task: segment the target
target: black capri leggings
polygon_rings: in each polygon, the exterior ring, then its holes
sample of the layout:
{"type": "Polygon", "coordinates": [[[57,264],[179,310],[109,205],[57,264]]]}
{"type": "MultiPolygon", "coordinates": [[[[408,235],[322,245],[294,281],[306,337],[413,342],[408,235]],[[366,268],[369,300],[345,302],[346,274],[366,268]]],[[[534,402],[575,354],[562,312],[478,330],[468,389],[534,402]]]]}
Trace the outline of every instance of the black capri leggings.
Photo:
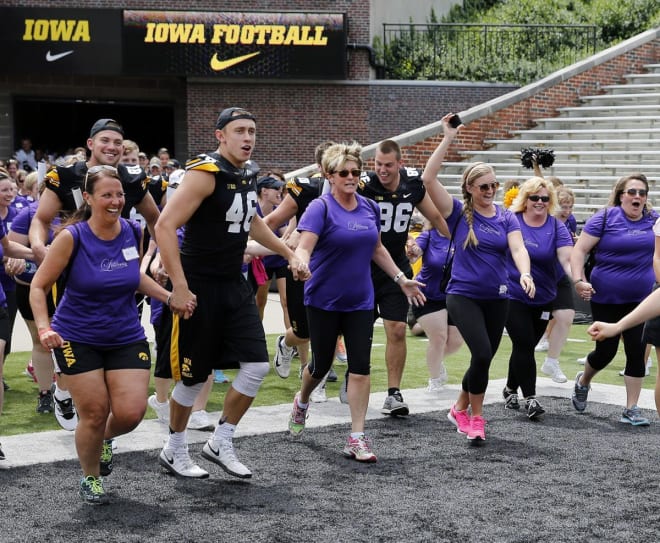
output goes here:
{"type": "MultiPolygon", "coordinates": [[[[640,378],[645,376],[645,345],[642,339],[644,323],[624,331],[621,335],[623,339],[624,349],[626,358],[625,375],[640,378]]],[[[620,337],[618,336],[596,342],[594,350],[588,354],[587,359],[592,368],[599,371],[606,367],[616,356],[620,337]]],[[[591,307],[593,320],[611,323],[616,322],[637,307],[638,303],[616,304],[602,304],[591,301],[591,307]]]]}
{"type": "Polygon", "coordinates": [[[447,294],[447,308],[453,322],[460,332],[471,353],[470,365],[464,376],[462,383],[463,390],[471,394],[485,394],[488,382],[490,364],[499,346],[507,317],[508,309],[508,299],[484,300],[470,298],[455,294],[447,294]]]}
{"type": "Polygon", "coordinates": [[[370,361],[373,332],[373,310],[360,310],[348,312],[327,311],[307,305],[307,310],[312,356],[309,368],[313,378],[322,379],[330,369],[334,358],[337,336],[343,334],[348,360],[348,372],[353,374],[370,375],[370,361]]]}

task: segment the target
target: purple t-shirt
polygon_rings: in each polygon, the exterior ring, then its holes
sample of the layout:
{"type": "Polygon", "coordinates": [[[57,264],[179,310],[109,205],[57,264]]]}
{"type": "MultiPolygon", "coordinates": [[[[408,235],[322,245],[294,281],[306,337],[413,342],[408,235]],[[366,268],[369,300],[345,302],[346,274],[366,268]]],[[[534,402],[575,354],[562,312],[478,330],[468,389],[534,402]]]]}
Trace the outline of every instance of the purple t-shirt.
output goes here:
{"type": "MultiPolygon", "coordinates": [[[[16,290],[16,283],[14,280],[13,276],[8,275],[5,271],[4,265],[0,265],[0,282],[5,292],[11,292],[16,290]]],[[[13,221],[20,211],[13,206],[9,206],[7,216],[2,221],[4,228],[4,235],[7,235],[11,228],[13,221]]]]}
{"type": "Polygon", "coordinates": [[[121,233],[114,240],[101,240],[94,235],[86,221],[66,227],[75,238],[79,236],[73,262],[62,299],[57,306],[52,322],[52,328],[60,334],[65,341],[74,341],[101,347],[113,347],[145,340],[145,334],[138,317],[135,295],[140,279],[139,249],[134,226],[127,220],[121,219],[121,233]]]}
{"type": "MultiPolygon", "coordinates": [[[[13,220],[11,226],[11,231],[28,236],[30,225],[38,207],[38,200],[30,203],[28,207],[23,208],[13,220]]],[[[30,283],[36,271],[37,267],[36,263],[32,261],[26,261],[26,272],[15,277],[26,283],[30,283]]],[[[52,222],[51,227],[49,228],[47,244],[52,243],[53,237],[53,226],[59,225],[60,221],[60,217],[56,216],[52,222]]]]}
{"type": "MultiPolygon", "coordinates": [[[[274,269],[283,267],[288,266],[288,261],[284,258],[278,254],[274,255],[268,255],[261,258],[265,268],[274,269]]],[[[280,229],[288,224],[288,222],[277,227],[274,233],[277,237],[281,237],[280,233],[280,229]]],[[[263,212],[258,203],[257,202],[257,213],[262,219],[264,216],[263,212]]],[[[273,207],[273,211],[275,210],[277,206],[273,207]]]]}
{"type": "Polygon", "coordinates": [[[476,247],[470,245],[463,247],[469,231],[465,216],[462,213],[462,203],[455,198],[453,209],[447,220],[450,232],[454,231],[455,224],[454,245],[455,253],[450,281],[447,288],[447,294],[457,294],[471,298],[489,300],[507,298],[508,282],[506,267],[506,255],[508,248],[508,234],[521,228],[514,213],[495,205],[496,212],[493,217],[485,217],[474,211],[473,229],[479,243],[476,247]]]}
{"type": "Polygon", "coordinates": [[[655,240],[653,226],[658,217],[656,211],[646,212],[639,221],[629,220],[620,206],[607,207],[604,231],[603,226],[604,210],[600,210],[586,222],[584,230],[587,234],[600,238],[596,247],[596,263],[591,274],[591,283],[596,292],[592,296],[593,302],[609,304],[638,303],[651,293],[654,283],[653,259],[655,240]]]}
{"type": "MultiPolygon", "coordinates": [[[[507,253],[507,270],[509,281],[509,297],[520,302],[530,305],[546,305],[555,299],[557,291],[557,283],[561,276],[558,272],[557,248],[573,245],[570,233],[563,223],[550,215],[542,226],[534,227],[525,223],[522,213],[515,214],[518,219],[524,243],[529,255],[531,263],[531,271],[536,289],[535,298],[531,298],[525,293],[520,285],[520,273],[516,267],[510,252],[507,253]]],[[[565,273],[561,267],[561,274],[565,273]]]]}
{"type": "Polygon", "coordinates": [[[331,194],[326,194],[312,201],[301,218],[297,230],[313,232],[319,237],[310,259],[310,269],[312,276],[305,284],[304,304],[324,310],[346,312],[358,310],[371,310],[374,306],[374,294],[370,271],[370,263],[379,238],[380,224],[380,212],[376,203],[357,194],[358,205],[354,210],[348,211],[338,204],[331,194]]]}
{"type": "Polygon", "coordinates": [[[440,290],[440,283],[443,267],[447,259],[447,255],[449,248],[450,240],[439,234],[435,228],[421,232],[418,236],[415,241],[423,252],[423,264],[415,279],[427,285],[421,289],[428,300],[437,301],[441,301],[446,298],[445,293],[440,290]]]}

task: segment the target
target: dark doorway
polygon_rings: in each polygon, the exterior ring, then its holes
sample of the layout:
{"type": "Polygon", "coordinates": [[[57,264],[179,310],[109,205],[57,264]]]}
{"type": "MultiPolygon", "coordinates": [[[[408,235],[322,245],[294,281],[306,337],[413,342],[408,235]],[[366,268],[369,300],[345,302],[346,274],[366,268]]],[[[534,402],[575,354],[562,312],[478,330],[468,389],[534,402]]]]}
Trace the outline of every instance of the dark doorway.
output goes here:
{"type": "Polygon", "coordinates": [[[85,147],[91,125],[100,118],[113,118],[123,126],[126,138],[137,142],[141,150],[150,156],[162,147],[168,148],[172,157],[176,156],[174,145],[174,105],[160,103],[65,99],[36,97],[15,97],[14,102],[14,147],[19,148],[21,138],[28,137],[32,140],[34,149],[41,149],[59,156],[78,146],[85,147]]]}

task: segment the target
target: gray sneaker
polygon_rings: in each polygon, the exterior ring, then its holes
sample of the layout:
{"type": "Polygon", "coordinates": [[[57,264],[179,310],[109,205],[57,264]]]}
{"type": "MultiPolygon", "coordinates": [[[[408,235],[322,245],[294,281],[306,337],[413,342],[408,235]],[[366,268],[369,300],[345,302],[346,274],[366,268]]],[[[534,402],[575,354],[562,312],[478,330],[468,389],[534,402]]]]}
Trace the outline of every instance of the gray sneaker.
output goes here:
{"type": "Polygon", "coordinates": [[[527,417],[531,420],[534,420],[542,416],[546,412],[535,397],[530,397],[526,399],[526,405],[525,405],[527,417]]]}
{"type": "Polygon", "coordinates": [[[624,410],[620,419],[620,423],[630,424],[634,426],[650,426],[650,421],[646,418],[642,416],[640,408],[636,404],[629,409],[624,409],[624,410]]]}
{"type": "Polygon", "coordinates": [[[381,409],[381,413],[386,414],[393,416],[405,416],[409,414],[409,409],[407,404],[403,400],[402,396],[400,392],[395,393],[386,397],[383,408],[381,409]]]}
{"type": "Polygon", "coordinates": [[[506,387],[503,390],[503,397],[505,401],[505,409],[515,410],[519,410],[520,408],[519,398],[517,392],[513,391],[509,391],[506,387]]]}
{"type": "Polygon", "coordinates": [[[280,335],[277,340],[275,358],[274,356],[273,365],[275,371],[280,377],[284,379],[288,378],[290,373],[291,361],[293,357],[293,347],[288,347],[285,343],[285,335],[280,335]]]}
{"type": "Polygon", "coordinates": [[[589,386],[583,386],[579,384],[581,378],[584,372],[578,372],[575,380],[574,391],[572,397],[572,403],[574,407],[577,411],[582,412],[586,409],[587,403],[587,399],[590,388],[589,386]]]}
{"type": "Polygon", "coordinates": [[[347,391],[348,383],[348,371],[346,371],[344,379],[340,387],[339,393],[339,397],[340,403],[344,404],[348,404],[348,395],[347,391]]]}

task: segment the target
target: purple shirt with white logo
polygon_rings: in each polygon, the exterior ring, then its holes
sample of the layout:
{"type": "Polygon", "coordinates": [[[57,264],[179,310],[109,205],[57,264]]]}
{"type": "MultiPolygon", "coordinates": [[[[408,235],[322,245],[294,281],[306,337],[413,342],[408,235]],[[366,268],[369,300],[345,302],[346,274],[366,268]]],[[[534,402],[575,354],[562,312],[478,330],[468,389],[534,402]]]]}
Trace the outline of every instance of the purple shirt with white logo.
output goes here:
{"type": "Polygon", "coordinates": [[[455,225],[454,244],[455,253],[450,281],[447,288],[447,294],[457,294],[471,298],[488,300],[508,298],[508,280],[506,268],[506,255],[508,248],[508,234],[521,228],[514,213],[495,205],[496,212],[493,217],[486,217],[474,211],[473,229],[479,243],[476,247],[471,245],[463,247],[469,231],[465,216],[462,213],[462,202],[454,198],[454,207],[447,221],[451,233],[455,225]]]}
{"type": "Polygon", "coordinates": [[[374,294],[370,271],[370,263],[379,238],[380,222],[380,212],[376,203],[357,194],[358,206],[350,212],[337,203],[332,194],[326,194],[312,201],[301,218],[297,228],[300,232],[311,231],[319,237],[310,259],[310,269],[312,276],[305,284],[304,304],[324,310],[346,312],[358,310],[369,310],[374,308],[374,294]]]}
{"type": "Polygon", "coordinates": [[[591,274],[591,283],[595,291],[592,297],[593,302],[608,304],[638,303],[651,293],[654,283],[653,259],[655,240],[653,226],[659,215],[653,211],[645,213],[639,221],[630,221],[620,206],[607,207],[604,231],[603,226],[604,210],[599,211],[586,222],[584,230],[587,234],[600,238],[596,246],[596,263],[591,274]]]}
{"type": "Polygon", "coordinates": [[[563,273],[563,268],[559,267],[560,275],[558,269],[557,249],[566,246],[572,247],[572,241],[570,233],[563,223],[550,215],[542,226],[537,227],[531,226],[525,223],[522,213],[517,213],[517,217],[519,222],[524,243],[529,255],[531,263],[531,271],[536,289],[534,298],[530,298],[524,291],[520,285],[520,273],[516,267],[510,252],[507,257],[507,269],[509,281],[509,294],[510,298],[529,305],[545,305],[551,302],[557,295],[557,283],[563,273]]]}

